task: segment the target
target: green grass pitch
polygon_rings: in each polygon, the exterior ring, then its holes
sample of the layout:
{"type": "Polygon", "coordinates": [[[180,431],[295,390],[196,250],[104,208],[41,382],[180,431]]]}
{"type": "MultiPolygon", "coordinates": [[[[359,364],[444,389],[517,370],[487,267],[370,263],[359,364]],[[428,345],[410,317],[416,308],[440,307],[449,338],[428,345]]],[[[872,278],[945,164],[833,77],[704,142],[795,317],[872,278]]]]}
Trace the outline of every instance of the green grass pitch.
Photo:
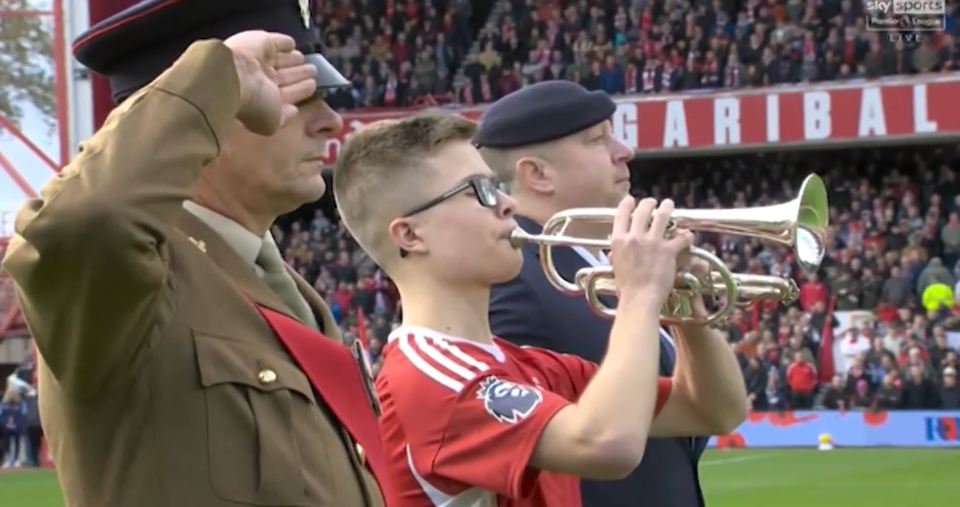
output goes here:
{"type": "MultiPolygon", "coordinates": [[[[831,451],[772,449],[708,450],[701,459],[700,474],[707,507],[951,507],[960,505],[960,450],[884,449],[839,449],[831,451]]],[[[59,507],[63,505],[54,473],[50,471],[0,471],[0,507],[59,507]]]]}

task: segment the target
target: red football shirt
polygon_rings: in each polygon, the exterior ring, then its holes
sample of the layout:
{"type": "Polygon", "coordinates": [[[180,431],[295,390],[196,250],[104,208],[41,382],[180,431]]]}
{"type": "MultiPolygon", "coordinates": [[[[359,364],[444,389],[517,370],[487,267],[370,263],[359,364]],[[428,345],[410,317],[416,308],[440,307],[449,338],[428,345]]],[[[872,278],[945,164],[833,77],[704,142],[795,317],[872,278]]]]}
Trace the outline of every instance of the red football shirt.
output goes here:
{"type": "MultiPolygon", "coordinates": [[[[578,399],[598,366],[575,356],[529,347],[519,347],[495,337],[492,345],[456,338],[423,328],[403,326],[393,332],[384,350],[384,364],[375,382],[382,409],[380,426],[387,456],[391,490],[385,492],[394,507],[549,507],[581,505],[578,477],[536,469],[527,466],[540,435],[556,412],[578,399]]],[[[656,411],[665,403],[672,386],[670,378],[659,378],[656,411]]]]}

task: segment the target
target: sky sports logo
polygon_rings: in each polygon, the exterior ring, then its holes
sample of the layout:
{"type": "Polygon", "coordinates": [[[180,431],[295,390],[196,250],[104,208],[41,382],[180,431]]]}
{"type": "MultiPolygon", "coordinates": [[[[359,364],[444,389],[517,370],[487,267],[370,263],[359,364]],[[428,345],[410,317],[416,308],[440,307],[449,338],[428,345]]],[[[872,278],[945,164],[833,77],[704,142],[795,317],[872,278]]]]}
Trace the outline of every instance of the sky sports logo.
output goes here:
{"type": "Polygon", "coordinates": [[[945,15],[945,2],[942,0],[868,0],[866,3],[866,8],[868,12],[874,12],[907,15],[913,14],[918,15],[945,15]]]}
{"type": "Polygon", "coordinates": [[[865,4],[866,10],[866,24],[868,30],[889,31],[943,31],[945,24],[945,0],[867,0],[865,4]]]}

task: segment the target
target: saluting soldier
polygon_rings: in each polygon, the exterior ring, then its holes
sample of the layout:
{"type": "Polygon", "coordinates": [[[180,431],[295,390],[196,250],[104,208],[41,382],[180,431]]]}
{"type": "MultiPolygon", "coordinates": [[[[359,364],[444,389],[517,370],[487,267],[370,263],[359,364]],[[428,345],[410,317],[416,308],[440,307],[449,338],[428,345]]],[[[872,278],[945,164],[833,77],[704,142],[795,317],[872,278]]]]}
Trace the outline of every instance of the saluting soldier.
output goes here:
{"type": "Polygon", "coordinates": [[[73,44],[77,60],[108,78],[118,106],[72,162],[20,211],[4,266],[15,282],[25,315],[40,352],[41,413],[68,506],[234,506],[238,505],[381,506],[384,462],[375,413],[363,375],[322,299],[285,264],[268,229],[277,217],[324,195],[321,157],[327,140],[342,127],[342,119],[323,102],[323,90],[350,85],[317,51],[308,0],[148,0],[95,25],[73,44]]]}

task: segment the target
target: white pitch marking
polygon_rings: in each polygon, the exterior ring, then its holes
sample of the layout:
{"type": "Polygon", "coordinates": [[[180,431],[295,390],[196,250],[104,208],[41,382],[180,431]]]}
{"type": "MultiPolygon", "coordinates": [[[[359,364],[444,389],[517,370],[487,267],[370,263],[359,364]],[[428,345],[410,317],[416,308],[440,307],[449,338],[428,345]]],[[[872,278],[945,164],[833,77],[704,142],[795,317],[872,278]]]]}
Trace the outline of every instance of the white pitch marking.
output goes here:
{"type": "Polygon", "coordinates": [[[768,454],[758,454],[760,455],[744,456],[715,459],[701,462],[700,465],[704,466],[709,465],[723,464],[739,462],[746,461],[768,457],[768,454]]]}

